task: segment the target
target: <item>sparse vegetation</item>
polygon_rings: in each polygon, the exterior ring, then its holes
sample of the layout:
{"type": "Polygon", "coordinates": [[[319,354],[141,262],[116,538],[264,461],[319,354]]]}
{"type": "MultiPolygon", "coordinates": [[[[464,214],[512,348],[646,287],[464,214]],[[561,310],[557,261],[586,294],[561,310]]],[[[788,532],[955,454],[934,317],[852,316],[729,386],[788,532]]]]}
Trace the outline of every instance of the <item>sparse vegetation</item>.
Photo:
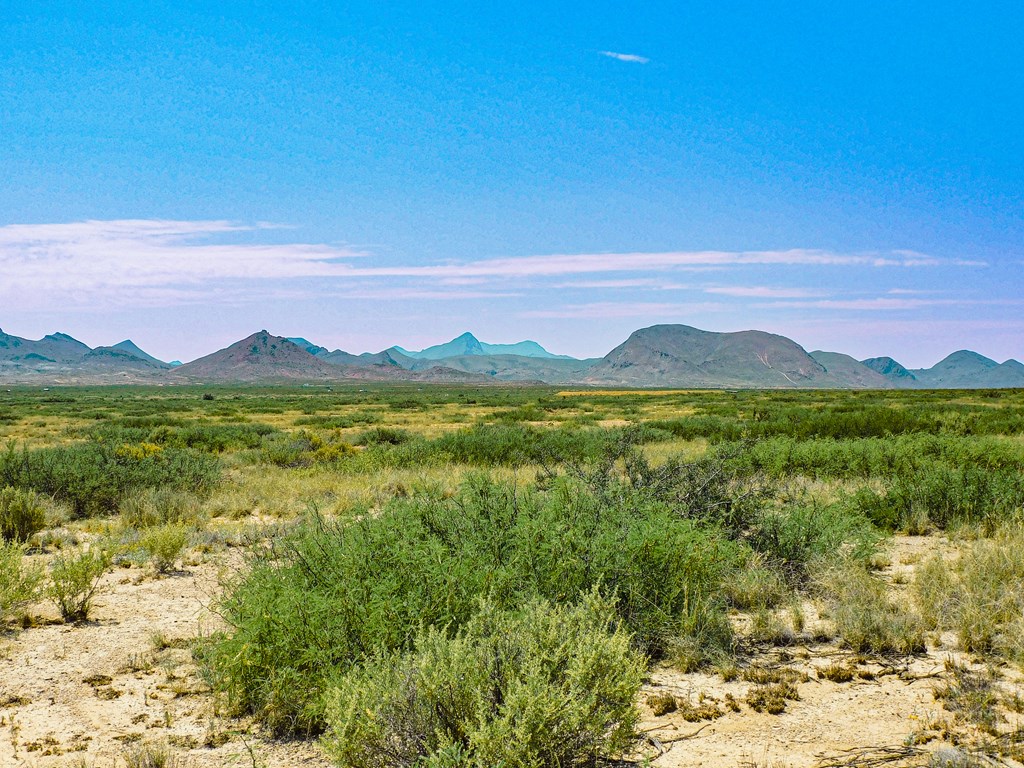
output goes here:
{"type": "MultiPolygon", "coordinates": [[[[951,643],[993,664],[1024,664],[1021,538],[1024,400],[1020,393],[798,392],[558,393],[551,388],[359,385],[324,388],[83,388],[68,392],[12,391],[0,424],[0,605],[6,625],[46,594],[69,623],[87,618],[102,575],[113,562],[112,590],[173,584],[147,578],[144,569],[220,567],[225,548],[242,550],[248,563],[230,579],[218,609],[230,624],[226,632],[194,642],[159,640],[131,651],[128,668],[146,676],[157,670],[169,696],[192,696],[204,686],[179,670],[191,650],[217,697],[206,742],[217,747],[236,733],[228,714],[252,713],[271,734],[320,734],[340,765],[383,765],[366,744],[396,750],[393,764],[590,764],[627,748],[641,701],[670,728],[740,712],[785,712],[809,674],[844,687],[871,678],[883,685],[928,643],[951,643]],[[711,666],[729,692],[656,684],[636,693],[646,663],[677,676],[711,666]],[[593,690],[615,690],[598,703],[565,673],[590,669],[593,690]],[[558,745],[546,736],[557,715],[563,738],[558,745]],[[904,534],[931,535],[908,552],[904,534]],[[558,642],[562,632],[587,638],[584,645],[558,642]]],[[[1023,708],[1013,691],[975,665],[943,669],[935,685],[949,714],[915,732],[920,739],[966,739],[971,728],[1011,755],[1011,713],[1023,708]]],[[[200,740],[172,732],[167,708],[166,740],[152,742],[133,730],[130,751],[167,744],[192,749],[200,740]]],[[[96,703],[129,692],[120,682],[96,687],[96,703]]],[[[26,628],[54,620],[45,607],[21,622],[26,628]]],[[[69,639],[90,627],[66,627],[69,639]]]]}
{"type": "Polygon", "coordinates": [[[92,602],[99,587],[99,580],[109,566],[110,560],[108,553],[99,548],[90,548],[75,552],[61,553],[54,558],[51,566],[50,583],[47,591],[65,621],[83,621],[88,619],[92,606],[92,602]]]}
{"type": "Polygon", "coordinates": [[[22,546],[16,544],[0,541],[0,624],[16,616],[39,597],[43,576],[42,567],[27,564],[22,546]]]}
{"type": "Polygon", "coordinates": [[[831,569],[822,574],[819,581],[820,588],[829,597],[831,614],[839,636],[846,645],[854,651],[881,654],[910,654],[925,650],[924,626],[920,617],[909,608],[887,595],[884,583],[859,564],[850,563],[842,567],[831,569]]]}

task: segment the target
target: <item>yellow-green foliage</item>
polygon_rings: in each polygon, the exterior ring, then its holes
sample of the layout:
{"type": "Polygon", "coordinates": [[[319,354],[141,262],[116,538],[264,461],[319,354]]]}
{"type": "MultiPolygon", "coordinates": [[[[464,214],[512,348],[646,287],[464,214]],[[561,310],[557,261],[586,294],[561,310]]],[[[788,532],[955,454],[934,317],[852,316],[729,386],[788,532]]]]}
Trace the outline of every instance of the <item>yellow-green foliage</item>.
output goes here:
{"type": "Polygon", "coordinates": [[[0,541],[26,542],[35,533],[45,527],[46,521],[44,508],[35,492],[22,490],[11,487],[0,488],[0,541]]]}
{"type": "Polygon", "coordinates": [[[91,610],[93,599],[99,587],[99,581],[109,565],[110,560],[107,553],[98,548],[91,548],[74,553],[62,553],[55,558],[51,566],[51,579],[47,592],[60,611],[62,618],[66,621],[79,621],[87,619],[91,610]]]}
{"type": "Polygon", "coordinates": [[[151,527],[144,530],[139,540],[140,545],[145,549],[154,568],[161,574],[173,570],[175,564],[188,542],[190,531],[189,527],[180,523],[170,523],[163,525],[151,527]]]}
{"type": "Polygon", "coordinates": [[[435,627],[420,632],[410,653],[382,658],[342,676],[327,694],[328,731],[323,741],[329,753],[343,766],[358,768],[459,765],[467,768],[573,766],[593,766],[596,759],[618,755],[632,745],[638,713],[634,704],[646,664],[644,659],[630,648],[629,636],[616,627],[614,604],[591,592],[579,605],[557,607],[539,600],[515,612],[504,612],[487,603],[454,637],[435,627]]]}
{"type": "Polygon", "coordinates": [[[0,541],[0,623],[14,616],[38,598],[43,575],[41,567],[28,565],[25,560],[22,546],[0,541]]]}

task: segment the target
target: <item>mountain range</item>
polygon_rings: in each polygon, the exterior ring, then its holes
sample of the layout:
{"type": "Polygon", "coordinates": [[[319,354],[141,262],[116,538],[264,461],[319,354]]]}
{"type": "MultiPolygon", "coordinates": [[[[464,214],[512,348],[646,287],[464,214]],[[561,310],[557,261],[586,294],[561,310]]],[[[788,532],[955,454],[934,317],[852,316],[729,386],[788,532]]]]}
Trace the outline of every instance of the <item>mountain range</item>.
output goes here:
{"type": "Polygon", "coordinates": [[[448,342],[414,352],[395,345],[379,352],[355,354],[338,349],[333,351],[300,337],[280,337],[263,330],[218,351],[185,364],[162,362],[129,340],[94,349],[64,333],[55,333],[34,341],[0,332],[0,382],[70,384],[134,383],[323,382],[358,380],[486,383],[511,382],[627,387],[723,388],[817,388],[876,389],[927,388],[944,389],[1024,387],[1024,365],[1013,359],[1000,363],[969,350],[956,351],[929,369],[909,369],[888,356],[859,360],[838,352],[806,350],[790,338],[756,330],[727,333],[711,332],[683,325],[657,325],[637,330],[602,358],[580,359],[550,353],[534,340],[502,345],[484,343],[468,332],[448,342]]]}

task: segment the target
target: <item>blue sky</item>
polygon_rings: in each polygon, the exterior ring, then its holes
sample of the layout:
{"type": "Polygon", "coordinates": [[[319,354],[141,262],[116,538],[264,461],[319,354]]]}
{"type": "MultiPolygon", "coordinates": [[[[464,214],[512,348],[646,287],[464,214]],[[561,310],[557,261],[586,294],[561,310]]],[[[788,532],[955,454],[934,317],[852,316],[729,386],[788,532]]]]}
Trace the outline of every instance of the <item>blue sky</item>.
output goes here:
{"type": "Polygon", "coordinates": [[[415,349],[470,330],[491,343],[534,338],[560,354],[601,355],[645,324],[679,322],[713,330],[759,328],[785,334],[807,347],[895,357],[910,366],[928,365],[964,346],[1000,360],[1024,354],[1024,7],[1017,3],[795,3],[325,3],[14,3],[0,2],[0,328],[30,338],[61,329],[96,345],[129,337],[157,356],[190,360],[261,328],[356,352],[397,344],[415,349]]]}

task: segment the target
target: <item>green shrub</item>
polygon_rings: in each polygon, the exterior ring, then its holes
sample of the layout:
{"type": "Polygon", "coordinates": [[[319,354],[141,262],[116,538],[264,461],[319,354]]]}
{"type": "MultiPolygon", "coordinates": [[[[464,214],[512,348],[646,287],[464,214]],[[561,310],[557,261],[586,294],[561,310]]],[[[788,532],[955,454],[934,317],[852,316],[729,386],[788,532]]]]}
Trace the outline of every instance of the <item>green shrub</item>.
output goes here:
{"type": "Polygon", "coordinates": [[[413,435],[406,430],[389,427],[376,427],[360,434],[353,443],[356,445],[364,446],[375,445],[400,445],[408,442],[413,439],[413,435]]]}
{"type": "Polygon", "coordinates": [[[882,495],[868,490],[859,492],[856,499],[862,510],[875,524],[884,529],[920,532],[923,525],[929,523],[941,529],[964,524],[981,524],[991,530],[1024,509],[1024,477],[1019,470],[994,470],[968,466],[960,468],[932,465],[901,475],[890,481],[882,495]]]}
{"type": "Polygon", "coordinates": [[[528,768],[592,766],[597,759],[620,754],[632,744],[637,716],[635,701],[645,666],[643,658],[630,649],[628,635],[616,629],[613,603],[592,593],[575,607],[557,607],[537,601],[512,614],[487,603],[453,637],[436,627],[419,631],[410,652],[400,656],[387,655],[355,669],[333,684],[327,695],[328,730],[323,744],[339,764],[353,768],[382,768],[453,764],[482,768],[501,765],[528,768]]]}
{"type": "Polygon", "coordinates": [[[170,523],[163,525],[152,527],[145,530],[140,537],[139,544],[148,553],[149,559],[158,573],[166,573],[173,570],[175,564],[188,542],[190,530],[188,526],[178,523],[170,523]]]}
{"type": "Polygon", "coordinates": [[[83,621],[87,619],[91,610],[93,599],[99,587],[99,582],[110,563],[109,555],[97,548],[91,548],[77,553],[58,554],[51,565],[50,583],[47,591],[65,621],[83,621]]]}
{"type": "Polygon", "coordinates": [[[45,527],[46,521],[45,511],[34,491],[24,491],[11,487],[0,488],[0,540],[12,542],[27,542],[32,535],[45,527]]]}
{"type": "Polygon", "coordinates": [[[306,429],[294,434],[279,433],[264,439],[260,452],[260,457],[263,462],[286,468],[302,468],[317,465],[331,465],[356,452],[353,447],[336,436],[325,438],[306,429]]]}
{"type": "Polygon", "coordinates": [[[329,676],[382,650],[403,649],[419,626],[460,626],[469,619],[482,595],[509,609],[540,596],[556,603],[571,603],[594,588],[615,596],[618,616],[639,650],[657,656],[672,654],[679,638],[693,638],[701,659],[731,645],[731,635],[719,593],[721,582],[745,560],[742,545],[623,484],[620,493],[597,494],[581,482],[561,477],[541,492],[474,477],[453,497],[423,495],[393,500],[378,514],[357,516],[356,521],[334,525],[315,518],[256,558],[246,576],[229,589],[222,613],[235,630],[210,649],[208,659],[219,687],[240,710],[256,713],[277,731],[317,730],[323,724],[318,693],[329,676]]]}
{"type": "Polygon", "coordinates": [[[865,563],[876,551],[881,538],[865,516],[849,508],[848,504],[828,505],[801,505],[764,512],[755,520],[746,536],[747,542],[771,564],[794,580],[799,581],[805,578],[811,566],[847,558],[865,563]]]}
{"type": "Polygon", "coordinates": [[[150,443],[112,445],[96,443],[77,443],[64,446],[18,450],[13,443],[0,456],[0,482],[24,489],[33,489],[69,503],[74,516],[79,518],[117,511],[120,505],[128,496],[142,488],[163,487],[186,490],[199,495],[207,494],[219,480],[219,464],[216,458],[185,449],[161,446],[150,443]]]}
{"type": "Polygon", "coordinates": [[[0,541],[0,622],[6,622],[10,617],[15,617],[28,605],[38,599],[43,576],[42,568],[27,565],[24,558],[24,548],[19,545],[0,541]]]}

